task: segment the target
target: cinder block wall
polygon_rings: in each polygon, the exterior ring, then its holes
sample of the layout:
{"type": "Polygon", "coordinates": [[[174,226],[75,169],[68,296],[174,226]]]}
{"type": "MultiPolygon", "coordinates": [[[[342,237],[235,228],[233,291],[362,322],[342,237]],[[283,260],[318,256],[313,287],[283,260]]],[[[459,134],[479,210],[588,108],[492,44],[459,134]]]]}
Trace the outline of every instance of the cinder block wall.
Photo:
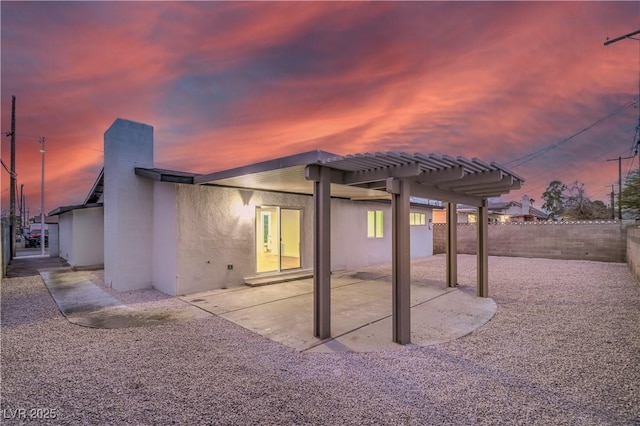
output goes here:
{"type": "Polygon", "coordinates": [[[629,227],[627,230],[627,247],[626,245],[627,253],[627,262],[636,279],[640,282],[640,227],[629,227]]]}
{"type": "MultiPolygon", "coordinates": [[[[488,247],[489,255],[500,256],[549,258],[553,259],[586,260],[613,262],[625,262],[627,249],[625,226],[615,222],[542,222],[532,223],[490,224],[488,234],[488,247]]],[[[477,229],[475,224],[458,224],[457,230],[458,238],[458,253],[465,254],[476,254],[476,247],[477,229]]],[[[446,224],[436,224],[434,228],[434,254],[445,252],[446,224]]]]}

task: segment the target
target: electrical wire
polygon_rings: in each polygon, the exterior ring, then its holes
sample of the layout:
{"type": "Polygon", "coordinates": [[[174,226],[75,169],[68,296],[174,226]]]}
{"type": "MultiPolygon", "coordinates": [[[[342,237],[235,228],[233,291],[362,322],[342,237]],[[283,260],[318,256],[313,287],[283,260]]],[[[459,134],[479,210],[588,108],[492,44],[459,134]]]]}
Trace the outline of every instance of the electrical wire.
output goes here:
{"type": "Polygon", "coordinates": [[[519,158],[504,163],[504,165],[512,169],[523,165],[559,147],[596,126],[605,122],[612,118],[616,115],[633,106],[636,105],[635,99],[626,103],[615,110],[574,134],[558,142],[519,158]]]}

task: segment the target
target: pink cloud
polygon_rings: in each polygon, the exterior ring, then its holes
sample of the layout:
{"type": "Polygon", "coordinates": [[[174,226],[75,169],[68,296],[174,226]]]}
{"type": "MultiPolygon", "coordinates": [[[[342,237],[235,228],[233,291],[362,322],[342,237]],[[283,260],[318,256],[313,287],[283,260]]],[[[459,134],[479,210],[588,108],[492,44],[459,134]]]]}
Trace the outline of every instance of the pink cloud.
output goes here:
{"type": "MultiPolygon", "coordinates": [[[[435,152],[506,162],[541,149],[576,132],[633,98],[637,90],[637,42],[621,42],[604,48],[603,40],[637,28],[637,8],[627,3],[198,3],[140,3],[52,3],[44,6],[26,3],[2,3],[2,131],[8,129],[10,94],[18,95],[19,176],[32,200],[38,200],[40,165],[37,138],[45,135],[50,141],[47,153],[48,211],[60,204],[81,203],[101,166],[102,134],[117,116],[149,123],[156,128],[156,157],[160,166],[207,172],[311,149],[322,149],[339,153],[397,150],[435,152]]],[[[529,180],[523,190],[536,199],[551,179],[582,180],[596,197],[616,177],[604,160],[630,147],[629,134],[619,130],[635,127],[637,110],[629,110],[560,148],[514,170],[529,180]]],[[[2,139],[2,160],[8,159],[8,139],[2,139]]]]}

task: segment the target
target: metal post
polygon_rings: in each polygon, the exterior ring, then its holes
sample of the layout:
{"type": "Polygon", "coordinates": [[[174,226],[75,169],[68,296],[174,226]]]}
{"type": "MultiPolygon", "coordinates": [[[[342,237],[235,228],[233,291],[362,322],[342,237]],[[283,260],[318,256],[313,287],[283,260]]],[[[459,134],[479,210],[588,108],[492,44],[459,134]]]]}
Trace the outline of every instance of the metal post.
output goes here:
{"type": "Polygon", "coordinates": [[[392,285],[393,289],[392,300],[393,341],[402,345],[411,343],[410,282],[411,282],[410,267],[410,182],[395,178],[388,178],[387,183],[387,192],[392,193],[392,285]]]}
{"type": "Polygon", "coordinates": [[[488,251],[487,247],[488,227],[488,212],[486,199],[484,199],[481,206],[478,207],[477,240],[478,245],[477,250],[477,297],[488,297],[488,251]]]}
{"type": "Polygon", "coordinates": [[[447,229],[446,238],[446,271],[447,287],[457,287],[457,211],[455,203],[447,203],[446,212],[446,225],[447,229]]]}
{"type": "Polygon", "coordinates": [[[45,253],[45,210],[44,203],[45,198],[44,194],[45,182],[45,152],[46,154],[45,145],[45,139],[43,136],[40,140],[42,146],[40,150],[42,154],[42,165],[41,172],[42,170],[41,181],[41,234],[40,238],[41,250],[41,254],[44,255],[45,253]]]}
{"type": "Polygon", "coordinates": [[[323,339],[331,337],[331,280],[330,243],[331,239],[330,230],[330,197],[331,169],[324,167],[317,167],[317,175],[314,180],[314,336],[323,339]]]}

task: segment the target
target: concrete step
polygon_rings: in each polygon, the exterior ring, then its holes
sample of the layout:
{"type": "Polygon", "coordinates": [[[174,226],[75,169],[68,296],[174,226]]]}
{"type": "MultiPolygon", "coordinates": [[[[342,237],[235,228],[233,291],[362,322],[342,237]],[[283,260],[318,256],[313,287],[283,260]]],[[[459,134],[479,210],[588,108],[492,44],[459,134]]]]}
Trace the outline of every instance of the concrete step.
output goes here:
{"type": "Polygon", "coordinates": [[[304,270],[299,270],[283,272],[244,278],[244,282],[247,286],[254,287],[262,286],[298,280],[309,278],[313,277],[313,269],[306,269],[304,270]]]}

